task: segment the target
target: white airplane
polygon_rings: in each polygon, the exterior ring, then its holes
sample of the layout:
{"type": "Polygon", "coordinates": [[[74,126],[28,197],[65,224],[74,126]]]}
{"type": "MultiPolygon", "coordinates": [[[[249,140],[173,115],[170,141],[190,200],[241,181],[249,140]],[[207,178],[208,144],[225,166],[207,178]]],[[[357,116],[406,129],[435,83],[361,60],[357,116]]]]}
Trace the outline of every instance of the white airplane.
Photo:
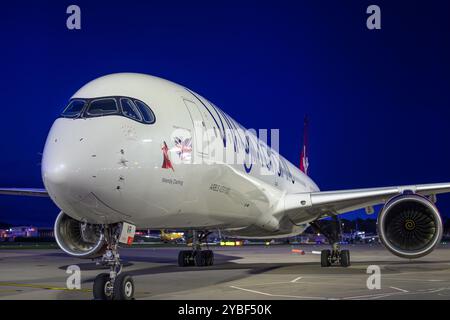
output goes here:
{"type": "MultiPolygon", "coordinates": [[[[252,133],[247,131],[223,111],[200,95],[180,85],[152,76],[130,73],[122,73],[104,76],[90,82],[76,92],[49,132],[42,158],[42,177],[45,189],[0,188],[0,194],[38,196],[49,196],[61,210],[55,222],[55,237],[60,248],[69,255],[81,258],[99,258],[102,263],[110,267],[110,272],[101,274],[95,279],[93,288],[95,299],[133,299],[135,287],[132,277],[123,272],[118,252],[119,244],[132,242],[135,228],[190,230],[194,232],[194,243],[192,249],[179,252],[179,266],[198,266],[213,265],[213,251],[201,249],[201,243],[211,230],[219,230],[224,234],[246,238],[280,238],[301,234],[310,224],[321,230],[321,219],[364,208],[369,212],[374,205],[385,204],[378,217],[379,236],[387,249],[396,255],[408,259],[421,257],[431,252],[440,241],[443,229],[439,212],[435,205],[437,194],[450,192],[450,183],[428,184],[351,190],[323,191],[307,176],[308,160],[305,146],[302,153],[301,170],[290,163],[252,133]]],[[[344,267],[350,265],[349,250],[340,250],[337,228],[326,233],[333,250],[322,250],[321,265],[325,267],[338,262],[344,267]]]]}

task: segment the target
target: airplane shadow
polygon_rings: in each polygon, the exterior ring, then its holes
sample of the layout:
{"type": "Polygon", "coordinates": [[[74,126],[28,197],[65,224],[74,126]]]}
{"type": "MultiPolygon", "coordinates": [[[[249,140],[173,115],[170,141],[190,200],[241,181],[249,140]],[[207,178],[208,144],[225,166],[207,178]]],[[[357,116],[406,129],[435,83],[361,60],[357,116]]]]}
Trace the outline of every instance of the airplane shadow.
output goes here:
{"type": "MultiPolygon", "coordinates": [[[[196,272],[209,271],[232,270],[246,270],[234,279],[227,278],[226,281],[236,280],[251,275],[267,273],[275,274],[301,274],[305,275],[312,274],[325,274],[338,276],[341,275],[359,275],[366,274],[367,266],[372,265],[379,265],[385,274],[390,274],[406,272],[422,272],[450,270],[450,260],[431,261],[427,260],[401,261],[384,260],[356,261],[352,262],[352,266],[348,268],[343,268],[338,265],[334,265],[328,268],[321,268],[319,258],[313,262],[284,262],[270,261],[266,263],[241,263],[237,262],[241,257],[216,252],[214,265],[206,267],[179,267],[173,251],[169,256],[148,256],[122,255],[124,267],[124,271],[134,276],[164,274],[182,272],[196,272]],[[127,268],[137,263],[143,263],[162,264],[158,266],[144,267],[128,271],[127,268]]],[[[96,265],[96,263],[91,261],[77,264],[82,271],[103,270],[108,270],[107,267],[96,265]]],[[[63,265],[59,268],[65,270],[68,265],[63,265]]],[[[93,281],[94,277],[85,281],[87,282],[93,281]]]]}
{"type": "MultiPolygon", "coordinates": [[[[215,252],[215,265],[206,267],[179,267],[177,263],[177,250],[170,250],[150,255],[143,255],[143,251],[124,251],[121,257],[124,264],[124,271],[135,277],[142,276],[155,276],[155,288],[143,286],[141,295],[148,296],[186,290],[199,289],[204,287],[237,281],[244,279],[251,275],[265,274],[294,277],[311,275],[315,277],[323,275],[328,277],[351,276],[367,276],[366,270],[368,265],[379,265],[385,274],[400,274],[404,272],[450,271],[450,260],[416,260],[408,261],[381,259],[373,259],[365,261],[354,261],[349,268],[343,268],[339,266],[333,266],[326,268],[320,267],[320,256],[315,261],[281,262],[274,260],[270,261],[270,254],[266,262],[247,263],[239,261],[243,258],[226,252],[215,252]],[[207,272],[201,281],[196,281],[197,277],[178,278],[176,286],[161,286],[161,280],[158,279],[158,275],[186,272],[202,273],[207,272]],[[219,271],[238,271],[236,272],[223,272],[219,271]]],[[[87,262],[76,263],[82,271],[92,271],[107,272],[108,268],[96,265],[92,260],[87,262]]],[[[91,286],[96,276],[84,277],[82,283],[87,287],[91,286]]],[[[50,253],[53,255],[68,257],[64,253],[50,253]]],[[[58,268],[66,270],[68,264],[58,268]]]]}

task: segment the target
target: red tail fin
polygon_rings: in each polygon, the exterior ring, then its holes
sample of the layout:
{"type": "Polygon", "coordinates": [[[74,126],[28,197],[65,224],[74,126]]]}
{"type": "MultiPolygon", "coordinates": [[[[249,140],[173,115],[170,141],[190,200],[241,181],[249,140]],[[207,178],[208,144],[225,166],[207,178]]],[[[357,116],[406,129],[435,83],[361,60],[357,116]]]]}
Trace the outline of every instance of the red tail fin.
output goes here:
{"type": "Polygon", "coordinates": [[[309,162],[308,157],[308,120],[307,116],[305,116],[304,121],[304,133],[303,140],[304,138],[300,159],[300,164],[299,169],[307,175],[308,175],[309,162]]]}

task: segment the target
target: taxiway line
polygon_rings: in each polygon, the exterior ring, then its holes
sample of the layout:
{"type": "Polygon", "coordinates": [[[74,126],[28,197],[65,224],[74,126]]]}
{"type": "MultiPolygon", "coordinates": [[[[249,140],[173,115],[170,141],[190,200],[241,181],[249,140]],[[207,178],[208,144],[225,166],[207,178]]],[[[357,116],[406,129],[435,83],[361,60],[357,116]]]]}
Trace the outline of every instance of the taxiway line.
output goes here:
{"type": "Polygon", "coordinates": [[[50,285],[29,284],[19,283],[12,283],[0,282],[0,286],[9,287],[24,287],[29,288],[44,289],[49,290],[68,291],[87,292],[92,292],[92,290],[90,289],[72,289],[61,287],[54,287],[50,285]]]}
{"type": "Polygon", "coordinates": [[[248,289],[243,288],[234,286],[230,286],[230,288],[236,289],[238,290],[245,291],[257,294],[262,295],[273,297],[291,298],[300,299],[305,299],[322,300],[326,300],[329,298],[321,297],[315,297],[301,296],[283,295],[266,293],[266,292],[259,291],[248,289]]]}

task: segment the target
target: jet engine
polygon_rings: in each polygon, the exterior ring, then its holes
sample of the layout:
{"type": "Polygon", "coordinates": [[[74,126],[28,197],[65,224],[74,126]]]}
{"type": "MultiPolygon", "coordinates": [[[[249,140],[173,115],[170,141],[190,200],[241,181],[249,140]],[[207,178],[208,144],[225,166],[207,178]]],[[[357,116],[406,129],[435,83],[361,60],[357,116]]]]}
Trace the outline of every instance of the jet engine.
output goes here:
{"type": "Polygon", "coordinates": [[[388,250],[399,257],[412,259],[424,256],[432,252],[441,239],[443,231],[442,221],[438,210],[434,204],[427,198],[414,194],[404,194],[395,197],[388,201],[379,215],[377,223],[379,237],[388,250]]]}
{"type": "Polygon", "coordinates": [[[80,258],[95,258],[100,256],[105,252],[106,244],[103,234],[99,225],[90,224],[81,222],[72,218],[65,213],[61,211],[56,220],[54,228],[55,239],[61,249],[68,254],[80,258]]]}

